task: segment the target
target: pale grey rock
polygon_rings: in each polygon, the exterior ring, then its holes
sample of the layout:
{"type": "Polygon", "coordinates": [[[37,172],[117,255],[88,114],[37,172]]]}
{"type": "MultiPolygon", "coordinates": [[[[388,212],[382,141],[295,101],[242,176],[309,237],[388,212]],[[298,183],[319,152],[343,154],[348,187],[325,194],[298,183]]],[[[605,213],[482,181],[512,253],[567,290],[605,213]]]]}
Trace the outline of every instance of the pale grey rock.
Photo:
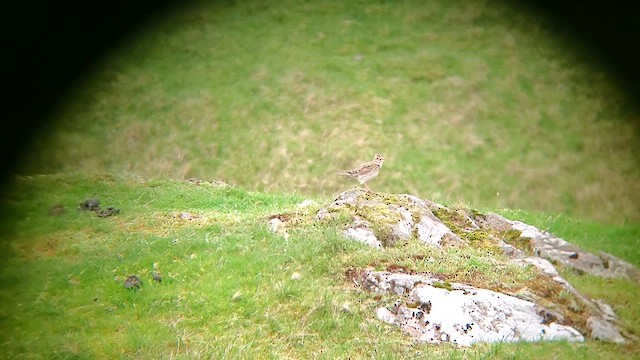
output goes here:
{"type": "Polygon", "coordinates": [[[351,308],[350,303],[346,302],[341,305],[340,311],[347,314],[353,314],[353,310],[351,308]]]}
{"type": "Polygon", "coordinates": [[[389,194],[383,194],[368,192],[362,189],[351,189],[338,195],[332,204],[325,208],[320,209],[316,215],[316,220],[323,220],[342,210],[353,211],[352,222],[344,233],[348,237],[376,247],[383,247],[395,243],[395,239],[408,239],[415,236],[426,244],[437,246],[463,246],[464,242],[434,215],[426,202],[414,196],[405,194],[393,195],[396,203],[385,200],[389,194]]]}
{"type": "MultiPolygon", "coordinates": [[[[553,265],[548,260],[535,257],[513,260],[518,263],[532,265],[538,268],[542,273],[561,285],[566,291],[574,296],[582,305],[587,307],[594,315],[590,317],[586,324],[589,330],[591,338],[618,343],[626,342],[617,325],[618,320],[612,308],[607,304],[600,300],[593,300],[583,295],[561,276],[553,265]]],[[[572,307],[576,310],[579,310],[579,306],[576,302],[572,307]]]]}
{"type": "Polygon", "coordinates": [[[456,243],[460,238],[452,232],[448,227],[438,220],[433,220],[427,216],[423,216],[420,222],[416,226],[417,233],[420,240],[426,244],[442,247],[448,238],[453,238],[456,243]]]}
{"type": "Polygon", "coordinates": [[[290,236],[287,229],[287,223],[283,221],[279,218],[275,217],[271,219],[266,223],[271,231],[282,236],[286,240],[288,240],[289,236],[290,236]]]}
{"type": "Polygon", "coordinates": [[[520,258],[524,258],[526,255],[523,251],[514,246],[507,243],[502,240],[495,237],[492,237],[498,244],[502,251],[505,255],[511,258],[517,259],[520,258]]]}
{"type": "Polygon", "coordinates": [[[614,320],[618,319],[612,307],[601,300],[595,300],[595,302],[598,307],[601,311],[602,315],[603,318],[607,320],[614,320]]]}
{"type": "Polygon", "coordinates": [[[527,257],[520,259],[515,259],[514,262],[523,264],[528,265],[532,265],[539,269],[545,275],[552,278],[558,282],[565,284],[566,282],[560,275],[556,268],[548,260],[537,257],[527,257]]]}
{"type": "Polygon", "coordinates": [[[527,265],[531,265],[537,268],[545,275],[561,285],[565,290],[575,296],[584,304],[588,306],[592,309],[597,309],[597,306],[589,299],[574,288],[566,279],[562,278],[555,267],[548,260],[536,257],[528,257],[521,259],[514,259],[513,261],[518,264],[527,265]]]}
{"type": "Polygon", "coordinates": [[[500,342],[556,340],[583,341],[584,337],[575,329],[550,320],[559,321],[563,318],[541,308],[532,302],[489,290],[476,288],[462,284],[450,284],[450,288],[435,287],[441,280],[425,276],[370,271],[367,280],[372,291],[406,294],[407,302],[400,302],[400,306],[394,305],[396,313],[386,308],[377,308],[376,313],[377,318],[386,323],[400,326],[401,329],[416,340],[431,343],[451,343],[463,346],[469,346],[477,342],[500,342]]]}
{"type": "Polygon", "coordinates": [[[396,325],[397,323],[396,318],[396,314],[393,313],[388,309],[384,307],[380,307],[376,309],[376,316],[379,320],[388,324],[396,325]]]}
{"type": "Polygon", "coordinates": [[[240,290],[238,290],[232,295],[231,300],[231,301],[236,302],[242,300],[244,295],[243,294],[240,290]]]}
{"type": "Polygon", "coordinates": [[[539,314],[537,307],[534,303],[511,296],[488,290],[475,288],[459,289],[451,291],[426,285],[422,285],[415,289],[417,296],[421,302],[431,302],[431,312],[425,315],[425,319],[428,323],[425,327],[425,332],[418,340],[430,342],[442,342],[442,334],[446,334],[447,341],[461,345],[468,346],[476,342],[498,342],[556,340],[583,341],[583,336],[576,330],[570,327],[554,323],[547,325],[539,314]]]}
{"type": "Polygon", "coordinates": [[[395,235],[401,238],[408,238],[412,236],[413,226],[413,221],[411,213],[409,210],[402,207],[398,207],[397,210],[400,217],[397,223],[393,228],[393,231],[395,235]]]}
{"type": "MultiPolygon", "coordinates": [[[[366,270],[362,285],[366,290],[379,293],[390,293],[404,297],[409,304],[429,304],[429,309],[440,309],[445,319],[424,311],[420,317],[429,322],[420,328],[413,319],[417,314],[415,309],[400,306],[396,320],[403,330],[421,341],[438,342],[438,338],[445,336],[449,341],[462,345],[469,345],[475,342],[557,340],[582,341],[582,336],[576,329],[560,326],[565,317],[556,310],[539,306],[535,303],[543,299],[530,292],[526,299],[457,283],[444,285],[441,280],[429,276],[366,270]],[[480,332],[475,332],[463,325],[461,334],[459,325],[462,320],[479,324],[480,332]],[[447,324],[446,319],[454,322],[447,324]],[[409,317],[407,311],[411,313],[409,317]]],[[[545,274],[559,283],[594,314],[586,324],[591,338],[624,344],[625,340],[616,324],[617,319],[612,309],[605,302],[591,300],[580,293],[564,279],[560,277],[553,265],[544,259],[534,258],[516,260],[520,263],[539,267],[545,274]]],[[[579,306],[577,302],[574,306],[579,310],[579,306]]]]}
{"type": "Polygon", "coordinates": [[[571,268],[587,273],[607,278],[624,278],[640,282],[640,270],[631,264],[621,259],[607,253],[601,252],[597,255],[587,252],[572,244],[548,232],[522,222],[509,220],[494,213],[491,213],[486,215],[481,223],[482,227],[502,231],[511,229],[516,230],[521,232],[521,237],[530,239],[530,245],[536,256],[542,257],[559,263],[567,267],[571,268]]]}
{"type": "Polygon", "coordinates": [[[590,337],[593,339],[605,341],[614,342],[620,344],[625,344],[626,342],[625,338],[621,335],[618,329],[614,327],[612,327],[610,323],[604,319],[594,316],[587,319],[587,325],[590,329],[591,332],[590,337]]]}
{"type": "Polygon", "coordinates": [[[616,315],[612,307],[601,300],[592,301],[599,310],[596,315],[592,316],[587,319],[587,326],[590,331],[590,338],[605,341],[614,342],[620,344],[625,344],[627,341],[622,335],[619,329],[615,324],[618,320],[616,315]]]}
{"type": "Polygon", "coordinates": [[[320,208],[314,217],[315,220],[318,221],[323,221],[328,220],[332,218],[332,214],[325,208],[320,208]]]}
{"type": "Polygon", "coordinates": [[[278,218],[271,218],[267,223],[269,227],[270,230],[275,233],[279,233],[283,231],[285,226],[284,222],[278,218]]]}
{"type": "Polygon", "coordinates": [[[363,284],[366,290],[380,293],[391,292],[400,295],[407,294],[411,292],[417,283],[423,283],[431,285],[435,282],[439,282],[439,280],[434,278],[429,277],[398,273],[371,271],[366,271],[365,280],[363,284]]]}
{"type": "Polygon", "coordinates": [[[347,228],[344,232],[345,236],[359,242],[378,248],[382,249],[382,245],[375,235],[373,231],[367,228],[359,227],[355,228],[351,227],[352,228],[347,228]]]}

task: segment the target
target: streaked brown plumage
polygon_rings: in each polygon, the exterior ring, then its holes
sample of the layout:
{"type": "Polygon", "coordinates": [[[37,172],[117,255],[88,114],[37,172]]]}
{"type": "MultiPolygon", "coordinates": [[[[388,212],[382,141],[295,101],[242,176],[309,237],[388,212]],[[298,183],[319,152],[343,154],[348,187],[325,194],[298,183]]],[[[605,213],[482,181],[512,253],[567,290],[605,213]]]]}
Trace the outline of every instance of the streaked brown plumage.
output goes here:
{"type": "Polygon", "coordinates": [[[362,164],[351,170],[342,171],[335,173],[348,178],[354,178],[356,179],[367,188],[367,190],[371,191],[366,183],[371,180],[377,176],[383,164],[384,158],[381,154],[376,154],[372,161],[362,164]]]}

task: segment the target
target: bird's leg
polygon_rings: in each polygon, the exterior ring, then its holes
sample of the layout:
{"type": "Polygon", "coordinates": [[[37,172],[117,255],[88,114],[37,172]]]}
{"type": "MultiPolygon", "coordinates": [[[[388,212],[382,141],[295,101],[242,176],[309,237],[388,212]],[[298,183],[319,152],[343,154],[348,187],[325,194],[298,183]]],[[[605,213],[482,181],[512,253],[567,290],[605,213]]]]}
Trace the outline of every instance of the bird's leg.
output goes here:
{"type": "Polygon", "coordinates": [[[372,192],[372,190],[368,187],[366,183],[363,184],[369,192],[372,192]]]}

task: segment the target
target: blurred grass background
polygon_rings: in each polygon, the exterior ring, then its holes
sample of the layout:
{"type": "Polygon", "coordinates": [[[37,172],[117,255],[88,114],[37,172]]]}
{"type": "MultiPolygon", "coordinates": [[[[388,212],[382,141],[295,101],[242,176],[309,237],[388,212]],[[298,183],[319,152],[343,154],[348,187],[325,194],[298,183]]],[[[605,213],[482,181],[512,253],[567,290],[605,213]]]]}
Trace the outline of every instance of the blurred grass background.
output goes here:
{"type": "Polygon", "coordinates": [[[557,213],[609,223],[637,222],[640,218],[640,171],[638,155],[638,112],[601,67],[592,61],[592,55],[542,17],[514,3],[502,1],[308,1],[290,0],[275,2],[257,1],[235,2],[195,2],[179,8],[122,44],[72,93],[34,143],[32,154],[21,166],[21,173],[108,172],[157,177],[218,179],[253,189],[286,191],[328,197],[353,185],[331,173],[370,160],[376,151],[386,155],[382,174],[370,184],[375,191],[406,192],[441,202],[462,202],[480,208],[510,208],[557,213]]]}

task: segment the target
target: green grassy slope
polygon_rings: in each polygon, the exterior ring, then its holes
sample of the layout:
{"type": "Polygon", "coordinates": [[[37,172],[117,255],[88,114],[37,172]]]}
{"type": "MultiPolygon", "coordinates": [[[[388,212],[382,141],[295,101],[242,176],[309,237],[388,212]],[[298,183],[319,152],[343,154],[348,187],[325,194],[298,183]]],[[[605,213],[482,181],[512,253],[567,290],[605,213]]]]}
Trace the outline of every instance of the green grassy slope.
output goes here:
{"type": "MultiPolygon", "coordinates": [[[[591,341],[581,344],[556,343],[479,345],[469,349],[417,344],[406,340],[398,329],[372,319],[375,307],[388,305],[392,298],[358,292],[344,273],[349,266],[383,266],[398,261],[406,263],[406,251],[427,252],[437,260],[432,266],[453,279],[463,266],[468,269],[493,263],[486,260],[486,252],[444,253],[422,247],[389,250],[383,253],[341,238],[332,224],[302,227],[285,238],[266,229],[265,215],[294,210],[304,198],[300,195],[254,192],[235,187],[200,186],[175,180],[141,179],[100,175],[57,175],[22,178],[16,182],[15,191],[2,199],[0,287],[0,353],[7,358],[61,359],[140,358],[322,358],[413,358],[423,356],[431,358],[633,358],[639,349],[637,343],[621,346],[591,341]],[[117,206],[122,213],[105,219],[76,209],[78,203],[89,197],[99,197],[103,206],[117,206]],[[134,273],[144,281],[139,291],[124,289],[124,279],[134,273]],[[67,209],[62,215],[49,215],[49,210],[58,204],[67,209]],[[161,271],[163,282],[152,282],[152,271],[161,271]],[[291,277],[296,271],[301,276],[297,281],[291,277]]],[[[640,321],[640,287],[629,282],[566,274],[582,292],[608,301],[621,316],[624,326],[636,334],[640,321]]],[[[609,250],[640,266],[639,258],[622,250],[633,240],[638,228],[622,225],[599,229],[599,234],[615,236],[621,240],[609,250]]],[[[588,223],[565,222],[566,232],[591,231],[588,223]]],[[[565,237],[582,245],[590,236],[565,237]]],[[[522,211],[519,217],[535,217],[522,211]]]]}
{"type": "MultiPolygon", "coordinates": [[[[576,358],[632,358],[639,349],[637,343],[621,346],[589,341],[584,344],[553,343],[481,345],[468,349],[410,343],[396,328],[385,325],[371,318],[375,307],[388,305],[391,299],[358,292],[345,274],[347,267],[399,263],[407,264],[403,251],[429,252],[440,262],[434,265],[443,276],[455,276],[461,266],[476,267],[486,263],[486,253],[442,254],[428,248],[390,249],[385,254],[339,237],[335,225],[305,226],[285,238],[266,229],[265,215],[296,210],[303,196],[252,192],[241,188],[198,185],[170,180],[148,180],[110,176],[60,175],[22,178],[16,182],[15,191],[2,199],[2,263],[0,270],[0,352],[8,358],[260,358],[413,358],[421,354],[433,358],[576,358]],[[76,209],[78,203],[89,197],[100,197],[103,206],[117,206],[122,213],[105,219],[76,209]],[[124,289],[123,282],[129,274],[137,274],[144,283],[139,291],[124,289]],[[61,204],[67,211],[60,215],[49,215],[50,208],[61,204]],[[163,273],[162,283],[152,282],[152,271],[163,273]],[[297,271],[301,279],[291,279],[297,271]]],[[[585,293],[606,300],[620,313],[625,327],[633,333],[640,323],[639,286],[625,281],[602,280],[568,273],[569,278],[585,293]]],[[[598,234],[614,236],[638,230],[628,225],[601,228],[598,234]]],[[[590,231],[590,227],[566,222],[567,231],[590,231]]],[[[631,237],[621,236],[621,248],[634,241],[631,237]]],[[[621,254],[625,258],[640,266],[637,256],[621,254]]],[[[583,237],[565,238],[583,244],[583,237]]],[[[522,211],[519,216],[534,217],[522,211]]]]}
{"type": "Polygon", "coordinates": [[[463,1],[283,1],[244,1],[231,4],[200,2],[180,9],[121,46],[70,97],[55,116],[55,126],[38,139],[32,158],[24,164],[23,173],[84,171],[223,180],[257,190],[293,191],[327,197],[350,185],[331,173],[370,159],[376,151],[384,154],[387,160],[381,176],[372,183],[373,189],[389,192],[407,192],[438,201],[463,201],[477,207],[532,209],[617,223],[640,220],[640,172],[633,146],[638,115],[600,69],[589,66],[589,54],[557,32],[543,18],[505,2],[463,1]]]}

